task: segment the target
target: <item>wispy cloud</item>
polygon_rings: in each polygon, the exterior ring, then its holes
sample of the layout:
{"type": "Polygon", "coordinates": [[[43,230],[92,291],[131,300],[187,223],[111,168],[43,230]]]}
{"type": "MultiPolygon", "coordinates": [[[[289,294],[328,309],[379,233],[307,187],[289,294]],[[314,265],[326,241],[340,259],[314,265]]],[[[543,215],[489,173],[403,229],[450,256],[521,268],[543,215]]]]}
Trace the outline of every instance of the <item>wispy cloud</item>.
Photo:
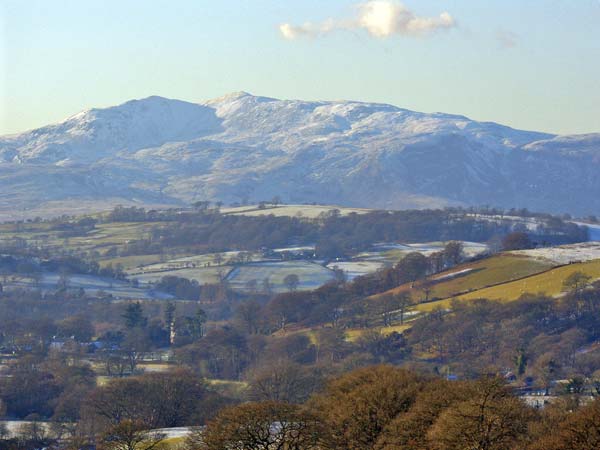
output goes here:
{"type": "Polygon", "coordinates": [[[448,12],[444,12],[434,17],[419,17],[402,3],[390,0],[370,0],[358,5],[356,17],[348,19],[329,19],[320,23],[314,23],[308,22],[301,25],[295,25],[288,23],[280,24],[279,29],[283,37],[290,40],[306,37],[313,38],[323,36],[338,30],[364,30],[374,38],[386,38],[392,36],[424,37],[443,30],[448,30],[457,26],[457,22],[448,12]]]}
{"type": "Polygon", "coordinates": [[[497,30],[495,37],[497,42],[500,48],[510,49],[516,47],[518,43],[519,36],[515,33],[510,31],[502,30],[497,30]]]}

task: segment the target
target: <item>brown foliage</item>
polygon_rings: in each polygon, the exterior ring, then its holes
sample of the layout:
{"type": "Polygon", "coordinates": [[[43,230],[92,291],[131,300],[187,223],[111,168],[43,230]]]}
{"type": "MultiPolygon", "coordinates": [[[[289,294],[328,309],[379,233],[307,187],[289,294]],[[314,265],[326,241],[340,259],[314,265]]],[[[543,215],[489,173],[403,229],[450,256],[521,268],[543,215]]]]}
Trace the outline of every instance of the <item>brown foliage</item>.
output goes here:
{"type": "Polygon", "coordinates": [[[336,449],[363,449],[372,447],[388,424],[399,414],[408,410],[414,402],[423,384],[423,379],[410,372],[390,366],[381,365],[356,370],[333,381],[329,384],[324,394],[316,396],[310,403],[312,410],[321,417],[329,432],[325,439],[327,448],[336,449]]]}
{"type": "Polygon", "coordinates": [[[221,450],[225,449],[236,450],[304,450],[317,449],[319,437],[322,433],[320,424],[316,417],[304,411],[298,406],[277,402],[248,403],[222,410],[216,418],[209,423],[205,431],[196,433],[189,438],[186,446],[188,450],[221,450]]]}

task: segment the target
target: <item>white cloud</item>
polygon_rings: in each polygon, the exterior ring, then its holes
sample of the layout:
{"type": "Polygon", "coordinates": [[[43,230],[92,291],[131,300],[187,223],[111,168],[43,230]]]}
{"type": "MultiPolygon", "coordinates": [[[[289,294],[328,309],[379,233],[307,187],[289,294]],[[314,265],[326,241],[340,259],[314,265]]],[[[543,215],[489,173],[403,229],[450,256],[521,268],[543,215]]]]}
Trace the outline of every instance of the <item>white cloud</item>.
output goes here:
{"type": "Polygon", "coordinates": [[[279,29],[283,37],[290,40],[305,37],[316,37],[325,35],[333,31],[342,29],[359,30],[365,30],[372,36],[378,38],[384,38],[396,35],[420,37],[426,36],[438,31],[451,29],[457,26],[456,20],[446,11],[435,17],[420,17],[400,2],[389,0],[370,0],[357,6],[358,16],[350,20],[337,20],[331,19],[319,24],[306,23],[303,25],[281,24],[279,29]]]}
{"type": "Polygon", "coordinates": [[[281,24],[279,27],[280,32],[285,39],[291,40],[302,37],[317,37],[328,33],[334,29],[335,25],[331,19],[317,25],[308,22],[302,25],[294,25],[287,23],[281,24]]]}

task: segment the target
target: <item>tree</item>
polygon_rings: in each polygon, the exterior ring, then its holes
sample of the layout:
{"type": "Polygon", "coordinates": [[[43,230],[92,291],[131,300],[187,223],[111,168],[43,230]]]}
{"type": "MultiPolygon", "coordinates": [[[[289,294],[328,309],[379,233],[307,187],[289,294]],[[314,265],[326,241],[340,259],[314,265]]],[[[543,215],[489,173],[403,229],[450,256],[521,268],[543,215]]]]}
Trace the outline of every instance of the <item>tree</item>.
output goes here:
{"type": "Polygon", "coordinates": [[[462,242],[456,241],[449,241],[445,246],[443,251],[445,258],[449,263],[450,265],[454,266],[458,264],[462,261],[463,257],[463,251],[464,247],[462,242]]]}
{"type": "Polygon", "coordinates": [[[147,318],[143,314],[143,307],[140,301],[127,304],[125,312],[122,316],[125,321],[125,326],[130,329],[138,327],[144,328],[147,324],[147,318]]]}
{"type": "Polygon", "coordinates": [[[214,263],[218,266],[220,266],[223,262],[224,261],[223,256],[221,253],[216,253],[213,258],[214,263]]]}
{"type": "Polygon", "coordinates": [[[404,257],[396,266],[400,283],[411,282],[411,288],[415,281],[423,277],[427,272],[429,264],[427,258],[419,252],[411,252],[404,257]]]}
{"type": "Polygon", "coordinates": [[[322,421],[328,432],[324,437],[326,448],[345,449],[371,449],[379,437],[393,419],[410,408],[422,386],[422,381],[413,373],[390,366],[383,365],[359,369],[344,375],[330,383],[322,394],[315,396],[309,403],[311,409],[322,421]]]}
{"type": "Polygon", "coordinates": [[[31,420],[20,425],[17,430],[18,439],[23,446],[23,448],[42,448],[48,446],[51,440],[44,424],[40,420],[39,416],[35,415],[31,420]]]}
{"type": "Polygon", "coordinates": [[[567,290],[572,291],[579,296],[582,290],[587,286],[591,279],[590,276],[580,271],[575,271],[568,276],[563,282],[563,288],[567,290]]]}
{"type": "Polygon", "coordinates": [[[272,293],[272,286],[269,280],[269,278],[264,278],[261,285],[261,290],[263,294],[267,295],[271,295],[272,293]]]}
{"type": "Polygon", "coordinates": [[[209,201],[197,201],[193,203],[193,207],[198,210],[201,211],[206,211],[209,207],[211,202],[209,201]]]}
{"type": "Polygon", "coordinates": [[[394,314],[399,313],[401,323],[404,323],[404,316],[406,309],[411,303],[410,295],[406,292],[401,292],[396,294],[386,294],[380,297],[378,301],[378,311],[381,315],[383,319],[383,325],[387,327],[393,325],[394,314]]]}
{"type": "Polygon", "coordinates": [[[128,420],[136,424],[142,424],[145,430],[160,428],[178,427],[202,423],[207,415],[205,409],[213,407],[208,400],[216,395],[207,391],[205,383],[196,375],[189,371],[180,369],[172,372],[160,373],[151,373],[123,379],[113,379],[108,384],[98,387],[92,391],[84,403],[85,412],[97,425],[107,427],[128,420]]]}
{"type": "Polygon", "coordinates": [[[193,339],[197,340],[203,337],[205,333],[204,327],[207,320],[207,316],[205,311],[199,307],[194,316],[186,316],[186,322],[188,330],[193,339]]]}
{"type": "Polygon", "coordinates": [[[596,399],[592,403],[573,412],[555,423],[551,429],[536,442],[528,448],[532,450],[583,450],[596,449],[600,448],[600,400],[596,399]]]}
{"type": "Polygon", "coordinates": [[[135,421],[127,419],[112,426],[101,435],[101,449],[112,450],[150,450],[156,448],[167,436],[163,433],[148,431],[147,425],[142,421],[135,421]]]}
{"type": "Polygon", "coordinates": [[[473,450],[504,450],[512,448],[523,448],[517,444],[523,441],[527,434],[527,429],[530,415],[525,404],[519,399],[513,396],[504,386],[502,381],[498,379],[483,379],[477,383],[475,395],[471,398],[446,409],[439,417],[431,428],[428,436],[431,449],[440,450],[466,449],[473,450]]]}
{"type": "Polygon", "coordinates": [[[206,430],[192,435],[187,442],[189,450],[203,449],[210,450],[221,450],[225,449],[240,450],[309,450],[319,448],[319,437],[322,433],[321,424],[315,416],[302,410],[299,406],[278,402],[269,401],[258,403],[248,403],[226,408],[220,412],[216,418],[208,424],[206,430]]]}
{"type": "Polygon", "coordinates": [[[299,403],[306,400],[315,387],[315,377],[312,372],[303,366],[288,359],[282,359],[269,364],[263,364],[249,374],[249,398],[255,401],[273,401],[293,403],[299,403]]]}
{"type": "Polygon", "coordinates": [[[298,275],[296,274],[289,274],[284,277],[283,281],[286,286],[290,292],[291,292],[295,291],[298,287],[300,281],[298,275]]]}
{"type": "Polygon", "coordinates": [[[409,293],[403,292],[395,295],[396,299],[396,303],[400,314],[400,321],[402,325],[404,322],[404,317],[406,308],[412,304],[412,300],[409,293]]]}
{"type": "Polygon", "coordinates": [[[4,422],[0,422],[0,441],[7,439],[9,437],[10,433],[7,426],[4,422]]]}
{"type": "Polygon", "coordinates": [[[527,366],[528,360],[528,359],[525,353],[524,349],[520,348],[514,358],[514,361],[517,375],[522,376],[525,372],[527,366]]]}
{"type": "Polygon", "coordinates": [[[94,334],[94,327],[91,321],[87,316],[75,315],[64,319],[58,323],[58,335],[66,339],[71,337],[79,342],[89,342],[94,334]]]}
{"type": "Polygon", "coordinates": [[[175,304],[172,302],[168,302],[165,306],[164,317],[165,324],[167,331],[169,334],[169,343],[173,345],[175,336],[174,333],[174,324],[176,308],[175,304]]]}
{"type": "Polygon", "coordinates": [[[519,250],[532,248],[532,243],[527,233],[523,232],[516,231],[511,233],[504,237],[502,244],[503,250],[508,251],[515,250],[519,250]]]}
{"type": "Polygon", "coordinates": [[[421,291],[422,291],[424,295],[423,302],[428,302],[430,298],[431,293],[434,291],[434,285],[433,281],[428,278],[425,278],[420,284],[421,291]]]}
{"type": "Polygon", "coordinates": [[[261,304],[253,300],[249,300],[242,303],[236,308],[235,315],[236,320],[241,324],[245,331],[249,334],[255,334],[259,332],[262,315],[263,317],[261,304]]]}
{"type": "Polygon", "coordinates": [[[423,390],[418,393],[414,403],[406,413],[397,415],[390,423],[379,438],[375,447],[376,450],[394,450],[398,449],[415,450],[429,450],[432,445],[428,442],[427,435],[430,428],[444,410],[469,397],[472,390],[470,382],[449,381],[441,379],[436,379],[427,383],[423,390]]]}

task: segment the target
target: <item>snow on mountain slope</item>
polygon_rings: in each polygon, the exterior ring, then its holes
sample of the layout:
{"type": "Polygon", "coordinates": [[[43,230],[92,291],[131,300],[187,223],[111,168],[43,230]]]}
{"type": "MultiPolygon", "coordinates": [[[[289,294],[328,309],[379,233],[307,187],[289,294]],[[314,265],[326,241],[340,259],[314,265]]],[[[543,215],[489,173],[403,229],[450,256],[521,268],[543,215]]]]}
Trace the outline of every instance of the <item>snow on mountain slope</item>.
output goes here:
{"type": "Polygon", "coordinates": [[[106,156],[113,156],[116,151],[131,151],[149,146],[161,145],[167,142],[181,140],[189,140],[220,130],[220,122],[210,107],[157,97],[150,97],[143,100],[133,100],[118,106],[104,109],[91,109],[72,116],[60,124],[48,126],[9,138],[0,140],[0,158],[6,162],[63,164],[68,163],[88,163],[106,156]]]}
{"type": "Polygon", "coordinates": [[[227,202],[267,199],[277,195],[290,202],[314,202],[385,208],[434,207],[456,204],[519,207],[560,212],[595,213],[600,207],[600,182],[596,174],[600,165],[600,134],[561,136],[517,130],[494,123],[472,121],[466,117],[441,113],[425,114],[388,105],[346,101],[312,102],[259,97],[240,92],[198,104],[155,97],[131,101],[115,107],[85,111],[57,124],[0,139],[0,211],[15,198],[23,208],[39,209],[47,202],[75,201],[103,204],[119,201],[146,204],[179,204],[205,198],[227,202]]]}

